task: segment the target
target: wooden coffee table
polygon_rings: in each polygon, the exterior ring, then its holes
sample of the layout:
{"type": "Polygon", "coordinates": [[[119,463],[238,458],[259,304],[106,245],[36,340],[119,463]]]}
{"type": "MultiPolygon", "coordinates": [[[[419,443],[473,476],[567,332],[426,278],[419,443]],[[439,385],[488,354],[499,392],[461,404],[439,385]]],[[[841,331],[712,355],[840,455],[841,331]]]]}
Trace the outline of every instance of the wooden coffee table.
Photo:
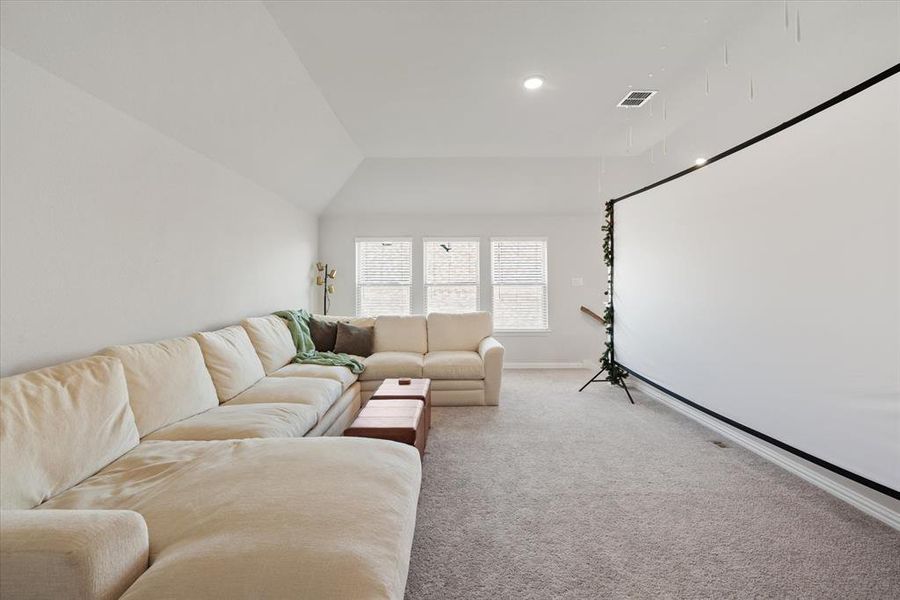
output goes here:
{"type": "Polygon", "coordinates": [[[344,432],[344,436],[382,439],[394,441],[414,446],[418,449],[420,456],[424,456],[427,434],[424,417],[424,402],[416,399],[393,399],[371,400],[362,408],[355,420],[344,432]]]}
{"type": "Polygon", "coordinates": [[[378,389],[371,395],[370,400],[395,399],[414,399],[421,400],[425,406],[425,416],[426,432],[431,426],[431,380],[427,378],[413,378],[408,385],[400,385],[399,379],[393,378],[389,378],[384,380],[378,389]]]}

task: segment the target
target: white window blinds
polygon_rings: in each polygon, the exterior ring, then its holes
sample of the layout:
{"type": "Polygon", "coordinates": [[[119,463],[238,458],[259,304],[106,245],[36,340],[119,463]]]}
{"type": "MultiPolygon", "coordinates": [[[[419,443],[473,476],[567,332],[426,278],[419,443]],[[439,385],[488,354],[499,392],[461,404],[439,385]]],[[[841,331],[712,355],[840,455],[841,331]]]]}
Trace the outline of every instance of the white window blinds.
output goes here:
{"type": "Polygon", "coordinates": [[[411,254],[411,239],[387,239],[383,240],[357,239],[356,244],[356,276],[357,280],[356,313],[361,316],[375,316],[383,314],[394,314],[405,315],[411,313],[411,296],[410,292],[412,275],[411,254]]]}
{"type": "Polygon", "coordinates": [[[545,239],[491,239],[492,309],[495,328],[499,330],[548,330],[547,248],[545,239]]]}
{"type": "Polygon", "coordinates": [[[479,239],[424,239],[424,248],[425,311],[455,313],[478,311],[479,297],[479,239]]]}

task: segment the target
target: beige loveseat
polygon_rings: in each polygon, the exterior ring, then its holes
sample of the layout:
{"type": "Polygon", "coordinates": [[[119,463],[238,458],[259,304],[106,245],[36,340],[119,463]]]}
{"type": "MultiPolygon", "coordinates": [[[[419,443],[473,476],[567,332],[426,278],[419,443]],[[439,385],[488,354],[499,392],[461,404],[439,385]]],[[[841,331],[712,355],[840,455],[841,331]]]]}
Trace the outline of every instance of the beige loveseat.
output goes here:
{"type": "Polygon", "coordinates": [[[189,338],[108,349],[96,356],[0,380],[0,598],[195,598],[403,598],[421,475],[419,455],[413,447],[386,441],[356,438],[288,438],[342,430],[341,421],[359,405],[358,385],[324,377],[261,376],[245,329],[239,327],[189,338]]]}
{"type": "Polygon", "coordinates": [[[431,313],[427,315],[395,316],[380,316],[376,318],[342,317],[316,317],[334,320],[347,320],[361,326],[374,325],[374,354],[363,359],[366,369],[359,377],[363,403],[367,400],[385,378],[428,378],[432,380],[432,403],[438,406],[499,405],[504,348],[493,336],[492,316],[487,311],[459,314],[431,313]]]}

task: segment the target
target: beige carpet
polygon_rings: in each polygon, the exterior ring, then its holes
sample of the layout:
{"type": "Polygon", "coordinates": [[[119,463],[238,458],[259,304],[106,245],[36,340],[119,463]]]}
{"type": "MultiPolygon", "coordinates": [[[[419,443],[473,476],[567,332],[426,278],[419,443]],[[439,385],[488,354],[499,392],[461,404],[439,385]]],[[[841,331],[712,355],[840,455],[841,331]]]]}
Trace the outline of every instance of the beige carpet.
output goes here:
{"type": "Polygon", "coordinates": [[[761,598],[900,598],[900,534],[740,447],[719,447],[717,435],[637,392],[637,406],[630,405],[621,391],[596,383],[580,394],[575,391],[591,374],[580,371],[506,371],[500,408],[438,408],[434,409],[406,598],[419,599],[761,598]]]}

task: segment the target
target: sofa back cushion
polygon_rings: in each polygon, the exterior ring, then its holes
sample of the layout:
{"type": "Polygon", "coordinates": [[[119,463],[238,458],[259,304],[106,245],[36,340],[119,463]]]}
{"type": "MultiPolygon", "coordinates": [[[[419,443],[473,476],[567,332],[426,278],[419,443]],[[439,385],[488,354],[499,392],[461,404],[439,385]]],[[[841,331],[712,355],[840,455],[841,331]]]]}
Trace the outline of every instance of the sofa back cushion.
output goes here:
{"type": "Polygon", "coordinates": [[[342,322],[338,322],[334,350],[335,353],[364,357],[370,356],[374,351],[374,326],[361,327],[342,322]]]}
{"type": "Polygon", "coordinates": [[[428,351],[446,351],[450,350],[463,351],[477,351],[480,343],[484,338],[492,335],[493,327],[491,314],[487,312],[472,312],[459,314],[437,313],[430,313],[427,318],[428,351]]]}
{"type": "Polygon", "coordinates": [[[197,341],[189,336],[157,342],[105,348],[99,354],[118,358],[123,364],[130,402],[139,434],[142,438],[160,428],[207,410],[218,405],[216,392],[197,341]]]}
{"type": "Polygon", "coordinates": [[[0,379],[0,509],[30,509],[86,479],[137,445],[139,438],[128,396],[123,366],[118,359],[106,356],[96,356],[0,379]]]}
{"type": "Polygon", "coordinates": [[[359,327],[371,327],[375,325],[375,318],[366,316],[350,316],[328,315],[321,315],[317,314],[312,316],[317,319],[332,322],[342,322],[359,327]]]}
{"type": "Polygon", "coordinates": [[[283,319],[274,315],[245,319],[242,323],[260,360],[266,375],[270,374],[290,363],[297,353],[290,330],[283,319]]]}
{"type": "Polygon", "coordinates": [[[212,378],[220,402],[227,402],[253,385],[265,376],[265,371],[245,329],[240,326],[232,326],[217,331],[195,333],[193,337],[197,340],[201,348],[206,366],[212,378]]]}
{"type": "Polygon", "coordinates": [[[330,352],[334,351],[337,339],[337,331],[339,322],[326,320],[315,317],[309,318],[309,327],[310,333],[315,349],[320,352],[330,352]]]}
{"type": "Polygon", "coordinates": [[[405,316],[387,315],[377,317],[375,321],[375,352],[414,352],[422,354],[428,352],[428,344],[426,319],[424,315],[415,315],[405,316]]]}

